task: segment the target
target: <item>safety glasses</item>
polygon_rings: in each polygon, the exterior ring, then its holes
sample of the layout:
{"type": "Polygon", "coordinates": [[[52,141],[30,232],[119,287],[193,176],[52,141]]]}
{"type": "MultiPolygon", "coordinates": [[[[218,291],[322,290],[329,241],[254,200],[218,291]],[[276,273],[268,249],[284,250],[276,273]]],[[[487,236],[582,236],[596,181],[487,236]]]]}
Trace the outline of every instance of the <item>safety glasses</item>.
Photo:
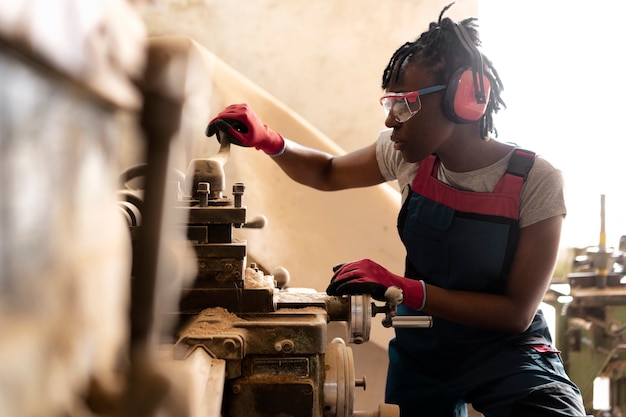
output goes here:
{"type": "Polygon", "coordinates": [[[387,116],[392,113],[396,121],[402,123],[407,121],[421,109],[421,102],[419,97],[428,94],[443,90],[447,87],[443,84],[434,86],[415,91],[403,93],[388,93],[381,97],[380,102],[387,116]]]}

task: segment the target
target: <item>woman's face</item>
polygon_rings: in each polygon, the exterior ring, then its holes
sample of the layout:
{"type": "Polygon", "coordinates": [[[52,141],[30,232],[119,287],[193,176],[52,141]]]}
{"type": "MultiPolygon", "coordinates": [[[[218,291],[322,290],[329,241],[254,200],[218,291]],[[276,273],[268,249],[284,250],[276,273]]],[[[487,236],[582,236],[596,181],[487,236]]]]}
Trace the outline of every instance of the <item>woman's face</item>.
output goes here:
{"type": "MultiPolygon", "coordinates": [[[[404,122],[398,122],[395,118],[393,110],[389,113],[385,121],[387,127],[393,128],[391,139],[394,143],[394,148],[402,153],[404,160],[408,162],[418,162],[433,153],[437,153],[440,148],[453,133],[454,125],[444,114],[442,105],[445,89],[420,96],[421,106],[420,110],[404,122]]],[[[387,89],[387,93],[404,93],[415,91],[434,86],[438,84],[430,71],[419,64],[408,64],[398,82],[392,82],[387,89]]]]}

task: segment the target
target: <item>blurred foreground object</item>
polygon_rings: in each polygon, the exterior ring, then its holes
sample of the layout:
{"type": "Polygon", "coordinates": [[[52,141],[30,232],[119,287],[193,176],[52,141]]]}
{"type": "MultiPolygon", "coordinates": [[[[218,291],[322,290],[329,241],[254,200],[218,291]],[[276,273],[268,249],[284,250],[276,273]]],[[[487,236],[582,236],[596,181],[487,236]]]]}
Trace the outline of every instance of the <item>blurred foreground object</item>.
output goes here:
{"type": "Polygon", "coordinates": [[[81,83],[100,96],[120,107],[136,109],[140,104],[140,94],[130,81],[140,77],[143,69],[144,51],[146,40],[146,31],[142,21],[126,0],[57,0],[53,1],[41,0],[0,0],[0,38],[18,46],[50,67],[74,81],[81,83]]]}
{"type": "Polygon", "coordinates": [[[131,263],[131,250],[127,228],[119,214],[117,199],[118,149],[120,140],[131,132],[124,121],[134,117],[141,107],[141,94],[131,79],[142,76],[145,40],[142,22],[122,0],[96,1],[28,1],[0,0],[0,195],[0,404],[0,416],[57,416],[86,415],[87,407],[81,400],[92,381],[99,380],[103,384],[118,385],[117,373],[126,356],[128,325],[129,276],[131,263]]]}

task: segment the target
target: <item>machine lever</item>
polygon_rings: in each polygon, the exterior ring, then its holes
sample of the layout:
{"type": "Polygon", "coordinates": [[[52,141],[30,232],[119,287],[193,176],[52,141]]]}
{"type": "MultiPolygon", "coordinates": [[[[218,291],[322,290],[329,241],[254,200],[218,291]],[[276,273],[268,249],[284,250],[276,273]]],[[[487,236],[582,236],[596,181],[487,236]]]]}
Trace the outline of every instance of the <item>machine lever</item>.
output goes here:
{"type": "Polygon", "coordinates": [[[396,316],[392,318],[392,327],[397,328],[428,328],[432,327],[432,317],[428,316],[396,316]]]}
{"type": "Polygon", "coordinates": [[[403,302],[403,291],[398,287],[392,286],[386,289],[385,296],[386,300],[385,307],[380,307],[372,303],[372,314],[373,316],[379,313],[384,313],[385,317],[382,321],[383,326],[387,328],[391,327],[398,328],[427,328],[432,327],[432,317],[428,316],[397,316],[397,306],[403,302]]]}
{"type": "Polygon", "coordinates": [[[267,225],[268,221],[267,217],[262,215],[260,215],[255,217],[249,221],[243,224],[242,228],[250,228],[259,229],[263,228],[267,225]]]}

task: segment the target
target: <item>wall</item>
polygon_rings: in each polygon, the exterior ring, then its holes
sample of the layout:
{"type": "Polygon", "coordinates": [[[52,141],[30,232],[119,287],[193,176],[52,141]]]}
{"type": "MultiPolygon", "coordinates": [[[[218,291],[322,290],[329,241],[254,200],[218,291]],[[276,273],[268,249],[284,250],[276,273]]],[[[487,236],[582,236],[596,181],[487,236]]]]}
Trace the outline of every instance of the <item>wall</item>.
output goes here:
{"type": "MultiPolygon", "coordinates": [[[[450,0],[417,1],[413,0],[380,1],[376,0],[320,0],[305,2],[298,0],[203,0],[163,0],[150,5],[141,5],[140,10],[150,35],[183,35],[191,37],[245,76],[293,109],[346,150],[356,149],[373,141],[385,122],[378,100],[382,91],[380,87],[382,73],[393,52],[406,41],[414,39],[427,28],[428,23],[437,19],[441,10],[450,0]]],[[[457,19],[475,15],[477,0],[461,0],[448,11],[447,16],[457,19]]]]}

